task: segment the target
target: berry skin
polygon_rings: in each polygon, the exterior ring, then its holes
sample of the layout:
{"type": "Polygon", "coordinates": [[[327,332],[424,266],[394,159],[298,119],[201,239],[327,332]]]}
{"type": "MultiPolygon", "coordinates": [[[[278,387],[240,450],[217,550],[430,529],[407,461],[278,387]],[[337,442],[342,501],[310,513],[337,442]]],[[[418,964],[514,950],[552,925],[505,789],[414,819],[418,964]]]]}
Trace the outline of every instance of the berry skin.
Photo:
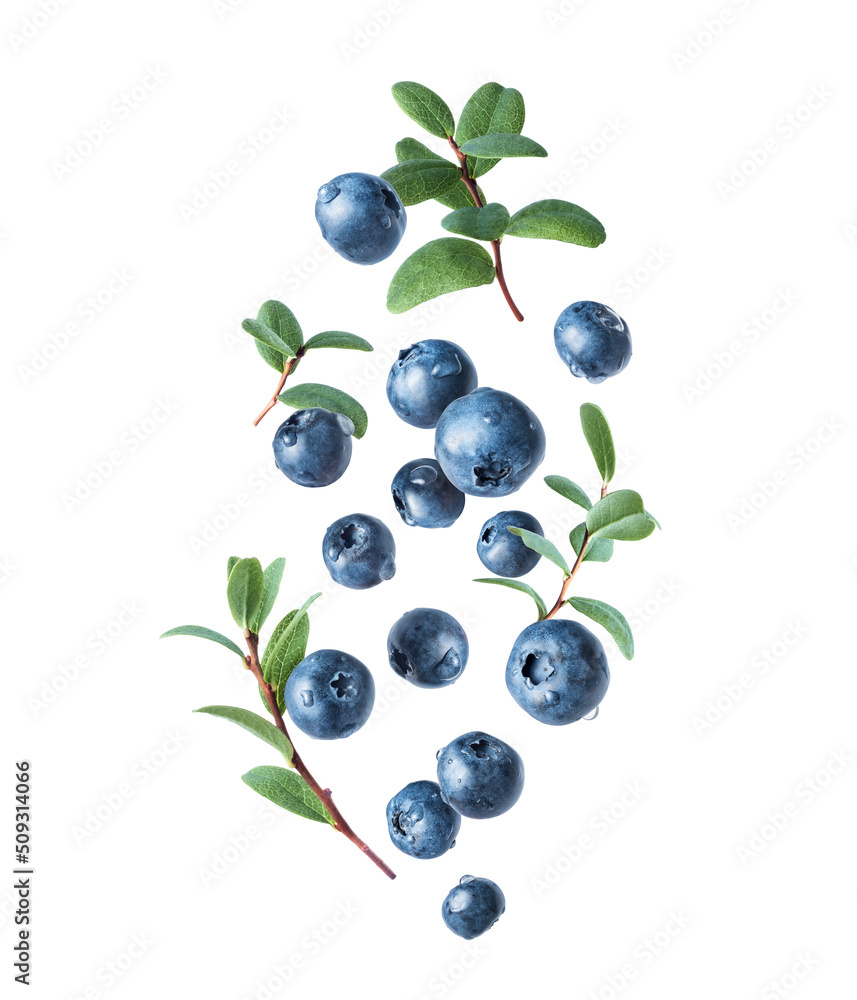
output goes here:
{"type": "Polygon", "coordinates": [[[323,487],[336,482],[347,469],[352,453],[352,435],[355,427],[348,417],[320,408],[309,408],[295,411],[279,427],[273,439],[273,449],[276,464],[279,470],[293,482],[306,487],[323,487]]]}
{"type": "Polygon", "coordinates": [[[574,376],[585,378],[589,383],[598,384],[622,371],[629,363],[632,353],[631,337],[627,324],[612,308],[597,302],[586,300],[570,304],[558,317],[554,330],[555,345],[560,357],[574,376]]]}
{"type": "Polygon", "coordinates": [[[395,475],[391,487],[394,503],[405,525],[429,528],[443,528],[451,526],[462,513],[465,503],[465,495],[451,484],[434,458],[424,458],[406,463],[395,475]]]}
{"type": "Polygon", "coordinates": [[[285,704],[290,718],[297,727],[313,738],[326,740],[345,738],[353,734],[369,719],[374,703],[375,687],[372,675],[366,666],[352,655],[334,649],[321,649],[307,656],[294,668],[287,681],[285,691],[285,704]]]}
{"type": "Polygon", "coordinates": [[[520,537],[507,530],[509,526],[524,528],[540,535],[544,534],[542,526],[535,517],[527,512],[514,510],[499,512],[483,524],[477,544],[477,555],[487,569],[498,576],[516,578],[524,575],[532,570],[541,558],[539,553],[527,547],[520,537]]]}
{"type": "Polygon", "coordinates": [[[447,895],[442,904],[442,914],[445,924],[452,932],[465,939],[470,940],[479,936],[493,926],[505,911],[505,897],[498,885],[490,879],[465,875],[460,881],[447,895]]]}
{"type": "Polygon", "coordinates": [[[409,783],[391,799],[387,806],[386,813],[389,834],[394,845],[404,853],[419,859],[434,859],[444,854],[453,847],[461,825],[461,816],[441,799],[439,786],[433,781],[422,780],[409,783]]]}
{"type": "Polygon", "coordinates": [[[338,519],[328,527],[323,540],[323,557],[325,565],[335,582],[352,589],[367,589],[392,578],[396,570],[395,560],[396,548],[392,533],[382,521],[370,515],[355,513],[338,519]]]}
{"type": "Polygon", "coordinates": [[[476,819],[490,818],[504,813],[516,803],[523,789],[524,779],[524,766],[520,755],[506,743],[480,731],[472,731],[459,737],[437,753],[437,772],[442,798],[463,816],[476,819]]]}
{"type": "Polygon", "coordinates": [[[426,339],[400,351],[389,372],[386,388],[388,400],[399,417],[411,425],[423,428],[434,428],[443,411],[452,401],[473,391],[478,383],[475,366],[465,351],[453,342],[440,339],[426,339]]]}
{"type": "Polygon", "coordinates": [[[531,624],[520,633],[509,656],[506,669],[507,688],[517,703],[536,720],[551,725],[566,725],[579,720],[597,708],[607,691],[610,675],[605,652],[599,639],[579,622],[562,619],[548,619],[531,624]]]}
{"type": "Polygon", "coordinates": [[[364,265],[375,264],[385,259],[395,251],[405,231],[407,219],[403,204],[390,184],[380,177],[365,173],[353,172],[337,176],[319,188],[315,209],[315,216],[325,240],[338,254],[347,260],[364,265]]]}
{"type": "Polygon", "coordinates": [[[435,455],[449,480],[462,492],[476,496],[503,496],[517,491],[535,471],[544,458],[545,434],[538,417],[521,401],[509,393],[481,386],[468,395],[455,400],[444,410],[437,425],[435,440],[435,455]]]}
{"type": "Polygon", "coordinates": [[[426,608],[416,608],[402,616],[393,626],[388,634],[387,649],[390,666],[400,676],[419,687],[442,687],[452,684],[460,677],[467,663],[469,652],[468,639],[462,627],[454,617],[441,610],[426,608]]]}

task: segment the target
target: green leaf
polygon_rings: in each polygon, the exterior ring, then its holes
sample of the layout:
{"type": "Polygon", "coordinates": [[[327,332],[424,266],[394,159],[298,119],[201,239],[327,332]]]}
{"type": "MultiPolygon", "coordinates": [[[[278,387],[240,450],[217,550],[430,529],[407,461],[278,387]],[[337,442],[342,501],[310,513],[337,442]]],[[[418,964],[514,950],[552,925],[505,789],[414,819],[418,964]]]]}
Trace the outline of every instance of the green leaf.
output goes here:
{"type": "Polygon", "coordinates": [[[525,157],[545,157],[549,154],[540,144],[524,136],[513,133],[497,133],[479,136],[469,140],[460,146],[461,151],[469,156],[498,158],[525,157]]]}
{"type": "MultiPolygon", "coordinates": [[[[276,354],[294,357],[296,353],[269,327],[255,319],[245,319],[242,323],[242,328],[256,340],[270,349],[270,356],[272,360],[276,354]]],[[[277,367],[270,360],[271,367],[277,367]]]]}
{"type": "Polygon", "coordinates": [[[495,275],[492,259],[486,250],[475,242],[455,237],[447,237],[432,241],[417,250],[404,261],[391,280],[387,296],[387,307],[390,312],[399,314],[435,297],[449,292],[492,283],[495,275]]]}
{"type": "MultiPolygon", "coordinates": [[[[460,182],[435,199],[439,203],[447,208],[455,210],[466,207],[476,207],[476,204],[467,186],[462,182],[460,182]]],[[[480,198],[484,205],[486,198],[481,188],[477,186],[480,198]]]]}
{"type": "Polygon", "coordinates": [[[631,490],[620,490],[609,494],[594,505],[587,515],[586,525],[591,537],[601,537],[619,540],[640,540],[651,534],[655,527],[655,521],[645,512],[642,499],[639,494],[631,490]]]}
{"type": "Polygon", "coordinates": [[[592,506],[591,500],[582,488],[566,477],[552,475],[544,478],[545,483],[554,491],[570,501],[588,511],[592,506]]]}
{"type": "MultiPolygon", "coordinates": [[[[613,539],[597,537],[588,541],[586,552],[581,561],[608,562],[613,554],[614,544],[613,539]]],[[[585,524],[581,523],[574,528],[569,535],[569,540],[576,555],[579,555],[585,532],[585,524]]]]}
{"type": "MultiPolygon", "coordinates": [[[[268,364],[280,373],[284,370],[287,356],[296,356],[303,343],[302,331],[293,313],[285,304],[276,300],[268,300],[261,305],[255,322],[266,328],[287,345],[289,350],[276,349],[261,339],[256,339],[256,346],[259,353],[268,364]]],[[[297,367],[297,362],[293,362],[292,371],[297,367]]],[[[243,323],[242,326],[247,332],[251,332],[243,323]]]]}
{"type": "Polygon", "coordinates": [[[303,778],[294,771],[274,766],[260,766],[252,769],[242,776],[242,780],[252,789],[279,806],[299,816],[335,826],[334,819],[303,778]]]}
{"type": "Polygon", "coordinates": [[[326,385],[315,383],[302,383],[288,389],[278,396],[279,400],[296,409],[318,407],[343,415],[351,421],[354,427],[353,434],[358,439],[363,437],[368,427],[368,417],[365,410],[358,401],[343,391],[326,385]]]}
{"type": "MultiPolygon", "coordinates": [[[[401,140],[395,146],[397,161],[401,163],[407,160],[420,159],[435,159],[447,163],[451,161],[436,153],[417,140],[408,137],[401,140]]],[[[467,187],[462,181],[446,190],[434,199],[449,209],[456,209],[464,207],[475,207],[475,202],[467,187]]],[[[482,189],[478,188],[480,198],[484,204],[486,200],[482,189]]]]}
{"type": "Polygon", "coordinates": [[[423,158],[403,161],[385,171],[380,175],[393,186],[402,202],[407,207],[436,198],[461,181],[461,171],[452,163],[442,158],[423,158]]]}
{"type": "MultiPolygon", "coordinates": [[[[492,133],[521,133],[525,119],[525,108],[523,98],[519,91],[491,82],[483,85],[469,98],[461,114],[456,132],[456,141],[459,145],[474,138],[492,133]]],[[[499,160],[485,157],[473,157],[473,164],[468,164],[470,175],[474,177],[480,176],[495,166],[499,160]]]]}
{"type": "Polygon", "coordinates": [[[415,82],[405,81],[393,84],[392,95],[401,109],[420,126],[433,135],[445,139],[453,135],[455,128],[454,118],[447,104],[435,93],[428,88],[415,82]]]}
{"type": "Polygon", "coordinates": [[[603,485],[608,485],[615,475],[616,461],[615,449],[609,425],[603,412],[597,405],[590,403],[584,403],[580,408],[580,414],[582,429],[602,479],[603,485]]]}
{"type": "Polygon", "coordinates": [[[325,331],[312,336],[303,347],[305,352],[311,349],[332,348],[355,350],[369,352],[373,351],[373,347],[367,340],[350,333],[339,331],[325,331]]]}
{"type": "Polygon", "coordinates": [[[240,560],[240,557],[234,556],[228,557],[227,566],[227,580],[233,569],[235,564],[240,560]]]}
{"type": "Polygon", "coordinates": [[[507,209],[499,203],[490,203],[481,208],[471,207],[460,208],[441,219],[441,225],[448,231],[476,239],[490,242],[501,238],[510,219],[507,209]]]}
{"type": "Polygon", "coordinates": [[[289,739],[273,723],[251,711],[237,707],[216,705],[201,708],[194,711],[226,719],[252,733],[281,753],[291,767],[293,758],[293,748],[289,739]]]}
{"type": "Polygon", "coordinates": [[[255,558],[245,558],[238,561],[233,568],[229,576],[227,586],[227,598],[233,618],[240,628],[252,631],[251,625],[255,620],[260,609],[264,587],[264,574],[259,560],[255,558]]]}
{"type": "Polygon", "coordinates": [[[434,159],[456,166],[455,163],[435,152],[423,143],[411,137],[405,137],[396,144],[395,150],[397,162],[401,163],[409,160],[434,159]]]}
{"type": "Polygon", "coordinates": [[[310,631],[310,624],[307,612],[309,606],[321,595],[317,593],[307,600],[301,608],[290,612],[279,622],[271,636],[264,652],[261,665],[264,679],[275,689],[280,709],[284,709],[284,699],[285,685],[292,670],[305,657],[310,631]]]}
{"type": "Polygon", "coordinates": [[[186,635],[204,638],[218,643],[237,654],[241,659],[246,667],[246,662],[245,655],[236,643],[220,633],[205,627],[197,626],[181,626],[170,630],[162,634],[160,638],[169,637],[179,635],[186,635]]]}
{"type": "Polygon", "coordinates": [[[512,533],[518,535],[527,547],[541,554],[563,570],[564,574],[568,576],[570,571],[564,558],[554,544],[541,535],[526,529],[511,526],[506,529],[512,533]]]}
{"type": "Polygon", "coordinates": [[[548,199],[533,203],[521,209],[512,216],[506,235],[529,238],[552,239],[588,247],[596,247],[603,243],[606,238],[604,227],[598,219],[585,210],[571,203],[554,199],[548,199]]]}
{"type": "Polygon", "coordinates": [[[634,655],[634,641],[630,626],[626,618],[615,608],[610,605],[598,600],[580,597],[571,597],[565,602],[573,607],[580,613],[585,615],[606,629],[614,639],[621,653],[626,659],[631,660],[634,655]]]}
{"type": "Polygon", "coordinates": [[[285,566],[285,558],[280,557],[275,560],[264,570],[263,577],[264,583],[261,603],[257,615],[250,627],[252,632],[258,634],[268,617],[272,609],[279,591],[285,566]]]}
{"type": "Polygon", "coordinates": [[[538,609],[539,619],[544,618],[547,612],[546,606],[542,598],[532,587],[527,584],[515,579],[493,577],[475,579],[474,582],[496,585],[519,591],[528,595],[533,599],[538,609]]]}

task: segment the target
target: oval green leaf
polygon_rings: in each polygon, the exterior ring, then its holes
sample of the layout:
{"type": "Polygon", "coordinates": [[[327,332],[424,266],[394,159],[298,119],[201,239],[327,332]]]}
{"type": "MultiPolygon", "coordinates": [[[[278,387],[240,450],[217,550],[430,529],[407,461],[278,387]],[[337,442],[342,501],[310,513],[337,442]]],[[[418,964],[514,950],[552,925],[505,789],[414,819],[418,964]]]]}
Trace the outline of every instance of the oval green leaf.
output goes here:
{"type": "Polygon", "coordinates": [[[418,249],[405,260],[394,275],[389,287],[387,297],[387,307],[390,312],[396,314],[402,313],[424,302],[441,295],[466,288],[489,284],[494,280],[495,272],[491,257],[483,247],[473,241],[454,237],[446,237],[431,242],[418,249]]]}
{"type": "Polygon", "coordinates": [[[569,576],[570,570],[564,558],[554,544],[539,534],[523,528],[509,526],[508,531],[519,536],[527,547],[536,551],[562,569],[565,575],[569,576]]]}
{"type": "Polygon", "coordinates": [[[590,403],[583,403],[580,408],[580,418],[584,435],[602,479],[603,485],[608,485],[615,475],[616,463],[615,449],[611,431],[603,411],[597,405],[590,403]]]}
{"type": "Polygon", "coordinates": [[[551,489],[570,501],[581,507],[587,511],[591,509],[592,503],[585,491],[578,485],[566,477],[558,476],[545,476],[544,481],[551,489]]]}
{"type": "Polygon", "coordinates": [[[303,778],[294,771],[274,766],[260,766],[250,770],[242,776],[242,780],[253,790],[282,808],[302,817],[335,826],[334,819],[303,778]]]}
{"type": "Polygon", "coordinates": [[[273,359],[276,354],[294,357],[295,352],[268,326],[256,320],[247,318],[242,323],[242,329],[256,340],[270,349],[270,354],[272,367],[277,367],[273,363],[273,359]]]}
{"type": "Polygon", "coordinates": [[[469,140],[460,146],[461,150],[469,156],[498,158],[525,157],[545,157],[549,154],[539,143],[527,137],[514,133],[493,133],[486,135],[482,135],[469,140]]]}
{"type": "Polygon", "coordinates": [[[579,597],[572,597],[565,602],[606,629],[615,641],[621,653],[626,659],[631,660],[634,655],[634,641],[630,626],[626,618],[615,608],[610,605],[598,600],[579,597]]]}
{"type": "Polygon", "coordinates": [[[574,204],[556,199],[549,199],[536,202],[524,207],[513,215],[507,231],[508,235],[526,238],[552,239],[587,247],[596,247],[603,243],[606,238],[606,233],[600,221],[590,213],[574,204]]]}
{"type": "Polygon", "coordinates": [[[197,626],[180,626],[172,629],[162,634],[160,638],[169,637],[179,635],[186,635],[204,638],[218,643],[237,654],[246,666],[246,662],[245,655],[236,643],[220,633],[205,627],[197,626]]]}
{"type": "Polygon", "coordinates": [[[515,579],[493,577],[491,578],[479,578],[474,580],[474,582],[496,585],[519,591],[531,597],[535,603],[538,610],[539,619],[543,619],[547,612],[546,606],[542,598],[532,587],[527,584],[515,579]]]}
{"type": "Polygon", "coordinates": [[[197,712],[207,714],[230,721],[255,735],[281,753],[291,767],[294,753],[290,740],[270,721],[246,709],[231,706],[213,705],[194,710],[197,712]]]}
{"type": "Polygon", "coordinates": [[[461,181],[461,171],[452,163],[442,158],[424,158],[403,161],[385,171],[380,175],[393,186],[402,202],[407,207],[436,198],[461,181]]]}
{"type": "Polygon", "coordinates": [[[280,401],[296,409],[318,407],[346,416],[354,426],[353,434],[358,439],[363,437],[368,427],[368,417],[365,410],[359,402],[345,392],[326,385],[315,383],[302,383],[288,389],[277,397],[280,401]]]}
{"type": "Polygon", "coordinates": [[[312,336],[303,347],[305,352],[311,349],[328,348],[355,350],[367,352],[373,351],[372,345],[366,340],[353,334],[341,331],[325,331],[312,336]]]}
{"type": "Polygon", "coordinates": [[[453,135],[455,128],[454,118],[447,104],[435,93],[423,85],[409,81],[402,81],[393,85],[392,92],[394,98],[401,109],[420,126],[433,135],[445,139],[453,135]]]}
{"type": "Polygon", "coordinates": [[[510,219],[508,211],[501,203],[489,203],[481,208],[467,207],[456,210],[443,218],[440,223],[447,231],[478,240],[490,242],[501,238],[510,219]]]}
{"type": "Polygon", "coordinates": [[[234,620],[240,628],[252,630],[251,626],[257,617],[261,604],[264,587],[264,574],[259,560],[255,558],[245,558],[238,561],[230,573],[227,584],[227,600],[234,620]]]}
{"type": "Polygon", "coordinates": [[[276,559],[263,570],[263,592],[261,602],[256,616],[250,627],[251,631],[258,634],[270,614],[279,591],[285,566],[285,558],[281,557],[276,559]]]}
{"type": "Polygon", "coordinates": [[[599,537],[630,541],[643,539],[653,532],[656,526],[654,520],[645,512],[642,499],[639,494],[631,490],[620,490],[609,494],[593,506],[587,515],[586,526],[591,538],[599,537]]]}
{"type": "MultiPolygon", "coordinates": [[[[459,145],[474,138],[491,133],[521,133],[525,119],[525,108],[523,98],[519,91],[512,88],[505,88],[494,81],[480,86],[468,100],[462,111],[456,131],[456,140],[459,145]]],[[[474,157],[472,164],[468,163],[471,176],[476,177],[483,175],[500,161],[487,157],[474,157]]]]}
{"type": "MultiPolygon", "coordinates": [[[[582,561],[605,562],[609,561],[613,554],[614,548],[613,539],[597,537],[590,538],[582,561]]],[[[585,532],[585,524],[581,523],[574,528],[569,535],[569,540],[576,555],[580,554],[585,532]]]]}
{"type": "MultiPolygon", "coordinates": [[[[436,153],[420,142],[410,137],[406,137],[397,143],[395,149],[398,163],[415,159],[433,159],[449,163],[450,161],[436,153]]],[[[462,182],[452,186],[437,196],[435,200],[446,207],[453,209],[465,207],[475,207],[475,202],[466,185],[462,182]]],[[[480,199],[485,202],[484,193],[479,189],[480,199]]],[[[452,164],[459,172],[460,179],[460,170],[456,164],[452,164]]]]}

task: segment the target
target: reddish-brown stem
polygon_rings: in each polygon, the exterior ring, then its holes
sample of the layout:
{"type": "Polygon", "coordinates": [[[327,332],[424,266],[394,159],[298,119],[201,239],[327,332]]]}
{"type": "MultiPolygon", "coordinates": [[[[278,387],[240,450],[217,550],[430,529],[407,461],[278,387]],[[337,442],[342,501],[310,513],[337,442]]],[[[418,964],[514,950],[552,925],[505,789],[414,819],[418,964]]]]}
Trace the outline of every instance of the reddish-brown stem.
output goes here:
{"type": "MultiPolygon", "coordinates": [[[[523,321],[524,317],[512,298],[507,285],[502,265],[500,245],[500,240],[493,240],[491,244],[495,261],[495,269],[497,280],[506,301],[518,322],[523,321]]],[[[467,167],[467,159],[466,154],[462,153],[459,147],[453,138],[449,137],[449,143],[458,158],[460,165],[462,180],[467,187],[476,206],[480,208],[484,207],[475,179],[470,177],[467,167]]]]}
{"type": "Polygon", "coordinates": [[[279,394],[282,390],[288,377],[297,361],[299,357],[294,357],[287,360],[285,367],[274,394],[265,407],[253,422],[256,427],[263,418],[277,403],[279,394]]]}
{"type": "Polygon", "coordinates": [[[580,551],[575,562],[570,570],[568,575],[564,577],[562,587],[559,595],[555,603],[548,613],[544,616],[544,620],[553,618],[560,609],[565,601],[568,589],[582,562],[588,545],[589,539],[588,533],[585,531],[580,551]]]}
{"type": "MultiPolygon", "coordinates": [[[[336,830],[341,833],[356,846],[391,879],[396,879],[396,874],[390,868],[354,831],[344,818],[333,800],[330,789],[322,788],[313,776],[292,744],[293,749],[292,766],[305,781],[323,804],[334,820],[336,830]]],[[[277,702],[276,692],[264,679],[258,655],[258,636],[250,632],[246,639],[250,653],[246,658],[247,665],[253,674],[268,705],[277,728],[292,742],[277,702]]]]}

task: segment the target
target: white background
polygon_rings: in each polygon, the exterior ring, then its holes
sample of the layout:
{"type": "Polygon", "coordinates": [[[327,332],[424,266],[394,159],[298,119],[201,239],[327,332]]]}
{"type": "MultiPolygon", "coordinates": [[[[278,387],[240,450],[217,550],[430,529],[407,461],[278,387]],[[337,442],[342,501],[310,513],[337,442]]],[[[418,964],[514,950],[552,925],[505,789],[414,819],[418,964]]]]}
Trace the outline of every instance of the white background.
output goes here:
{"type": "MultiPolygon", "coordinates": [[[[285,4],[272,0],[57,4],[12,0],[3,7],[2,387],[5,458],[2,607],[4,619],[2,924],[3,978],[11,982],[13,760],[32,759],[35,869],[32,995],[48,998],[396,996],[509,996],[546,990],[567,998],[843,996],[853,980],[853,624],[857,549],[849,493],[854,442],[854,322],[846,297],[856,263],[853,30],[839,3],[564,0],[563,4],[408,2],[285,4]],[[403,135],[430,140],[395,107],[389,86],[413,78],[439,91],[455,110],[487,79],[521,89],[529,106],[525,133],[548,147],[549,159],[506,161],[485,178],[485,190],[512,210],[549,194],[580,203],[604,221],[609,239],[597,252],[554,242],[509,239],[503,246],[509,284],[527,319],[516,325],[495,287],[470,290],[396,318],[384,310],[386,284],[406,254],[441,233],[436,202],[414,207],[398,254],[374,268],[357,268],[326,251],[312,216],[316,187],[341,171],[383,171],[403,135]],[[597,722],[554,729],[533,722],[509,698],[502,678],[509,647],[534,613],[525,596],[474,584],[478,526],[497,509],[531,509],[560,545],[577,518],[540,480],[549,472],[597,485],[576,417],[586,399],[605,407],[622,457],[615,486],[639,489],[665,530],[581,571],[577,592],[615,603],[635,622],[638,656],[629,664],[611,647],[612,684],[597,722]],[[353,825],[400,873],[391,883],[334,832],[270,808],[239,780],[248,767],[277,761],[261,742],[191,710],[207,703],[259,704],[250,679],[225,649],[193,639],[156,640],[164,629],[190,622],[234,632],[223,595],[229,554],[288,557],[280,614],[323,587],[312,617],[311,647],[340,646],[367,662],[378,680],[377,715],[347,743],[298,743],[353,825]],[[544,467],[509,503],[472,500],[453,529],[431,533],[403,526],[390,503],[389,482],[401,463],[432,454],[432,434],[400,423],[384,399],[385,374],[398,349],[425,335],[455,339],[474,357],[481,383],[513,391],[535,408],[549,431],[544,467]],[[270,296],[286,300],[308,334],[339,327],[369,338],[376,354],[319,353],[298,373],[359,395],[371,424],[341,482],[312,493],[269,471],[277,414],[251,426],[276,380],[239,327],[270,296]],[[436,748],[472,727],[506,738],[525,757],[528,784],[517,808],[492,822],[465,822],[455,851],[430,864],[399,856],[386,837],[384,803],[406,781],[432,776],[436,748]],[[385,633],[400,614],[417,605],[444,607],[465,623],[473,651],[462,681],[438,693],[407,688],[385,663],[385,633]],[[631,325],[635,354],[626,373],[598,387],[573,380],[554,352],[551,327],[561,308],[582,297],[612,302],[631,325]],[[355,508],[382,516],[397,535],[396,579],[364,594],[332,586],[320,558],[324,527],[355,508]],[[439,903],[464,872],[495,878],[507,894],[507,915],[472,949],[444,929],[439,903]],[[182,207],[232,160],[239,172],[191,217],[182,207]],[[113,127],[75,167],[66,157],[106,117],[113,127]],[[96,488],[69,502],[87,476],[96,488]]],[[[552,600],[559,573],[541,564],[527,579],[552,600]]]]}

